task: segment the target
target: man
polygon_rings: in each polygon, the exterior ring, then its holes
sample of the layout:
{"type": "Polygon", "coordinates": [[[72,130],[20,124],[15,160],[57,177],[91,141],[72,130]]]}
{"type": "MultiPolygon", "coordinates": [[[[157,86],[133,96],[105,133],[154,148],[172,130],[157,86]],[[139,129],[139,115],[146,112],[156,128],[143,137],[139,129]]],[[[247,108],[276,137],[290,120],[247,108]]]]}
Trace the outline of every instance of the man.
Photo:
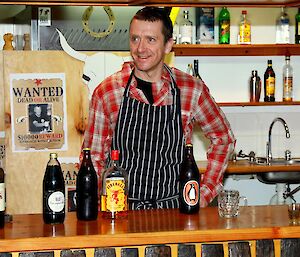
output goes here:
{"type": "Polygon", "coordinates": [[[30,120],[30,124],[29,128],[30,132],[35,133],[40,133],[47,132],[50,128],[50,122],[47,116],[42,114],[42,106],[38,105],[34,105],[33,109],[33,113],[31,114],[29,118],[30,120]]]}
{"type": "Polygon", "coordinates": [[[201,181],[200,198],[200,207],[205,207],[218,193],[222,186],[223,175],[230,154],[234,147],[235,140],[229,124],[223,113],[210,95],[209,91],[204,82],[178,70],[164,65],[164,57],[171,51],[173,44],[172,34],[173,30],[171,20],[162,8],[146,7],[136,13],[130,24],[130,51],[134,62],[128,62],[123,64],[122,70],[105,79],[94,91],[90,106],[90,114],[88,126],[85,135],[84,147],[91,148],[92,158],[100,179],[111,149],[118,149],[120,153],[120,165],[129,173],[129,203],[131,209],[162,208],[178,208],[178,178],[180,166],[183,160],[184,145],[191,142],[192,134],[194,125],[198,124],[211,143],[207,152],[208,164],[207,169],[201,181]]]}

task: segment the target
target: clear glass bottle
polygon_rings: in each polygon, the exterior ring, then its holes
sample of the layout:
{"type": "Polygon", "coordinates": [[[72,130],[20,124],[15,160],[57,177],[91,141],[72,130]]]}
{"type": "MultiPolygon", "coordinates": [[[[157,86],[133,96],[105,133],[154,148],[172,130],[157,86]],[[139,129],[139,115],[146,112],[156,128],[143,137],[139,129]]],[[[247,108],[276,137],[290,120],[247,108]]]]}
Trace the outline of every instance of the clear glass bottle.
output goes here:
{"type": "Polygon", "coordinates": [[[183,13],[183,18],[180,24],[179,30],[180,32],[180,43],[183,44],[192,44],[193,28],[193,24],[189,19],[189,12],[188,10],[184,10],[183,13]]]}
{"type": "Polygon", "coordinates": [[[241,19],[239,26],[238,43],[239,44],[251,44],[251,24],[249,20],[247,18],[247,11],[243,9],[241,19]]]}
{"type": "Polygon", "coordinates": [[[174,44],[179,44],[180,40],[180,37],[179,26],[176,20],[173,27],[173,38],[174,44]]]}
{"type": "Polygon", "coordinates": [[[300,44],[300,8],[298,8],[298,12],[295,17],[295,44],[300,44]]]}
{"type": "Polygon", "coordinates": [[[195,74],[193,66],[193,64],[189,63],[187,68],[186,73],[192,76],[196,75],[195,74]]]}
{"type": "Polygon", "coordinates": [[[50,153],[50,160],[48,161],[45,173],[43,180],[43,218],[45,223],[50,224],[56,224],[63,223],[65,218],[65,186],[63,174],[60,164],[57,158],[57,153],[50,153]]]}
{"type": "Polygon", "coordinates": [[[285,64],[283,67],[283,101],[292,101],[293,99],[293,69],[290,63],[290,56],[286,56],[285,59],[285,64]]]}
{"type": "Polygon", "coordinates": [[[264,101],[267,102],[274,102],[275,100],[275,81],[276,83],[275,77],[275,73],[272,67],[272,60],[268,60],[268,66],[264,74],[264,101]]]}
{"type": "Polygon", "coordinates": [[[290,43],[290,30],[289,17],[287,13],[286,12],[284,7],[282,7],[281,10],[281,12],[279,16],[276,21],[276,43],[282,44],[286,44],[290,43]]]}
{"type": "Polygon", "coordinates": [[[111,155],[111,159],[112,163],[111,167],[106,170],[103,174],[102,181],[101,204],[101,210],[104,218],[116,219],[126,217],[128,213],[128,174],[124,169],[119,166],[119,150],[112,150],[111,155]]]}
{"type": "Polygon", "coordinates": [[[0,160],[0,228],[3,228],[5,224],[5,212],[6,204],[5,187],[5,174],[4,170],[2,166],[2,160],[0,160]]]}
{"type": "Polygon", "coordinates": [[[181,213],[185,213],[190,214],[198,212],[200,207],[200,174],[196,163],[193,154],[193,144],[187,144],[185,148],[185,157],[180,171],[179,178],[179,209],[181,213]]]}
{"type": "Polygon", "coordinates": [[[96,172],[92,163],[90,152],[90,148],[83,148],[83,159],[77,176],[76,183],[76,207],[77,218],[80,220],[96,220],[98,215],[98,180],[96,172]]]}
{"type": "Polygon", "coordinates": [[[220,13],[218,18],[219,30],[219,44],[230,44],[230,14],[227,8],[225,7],[223,7],[220,13]]]}

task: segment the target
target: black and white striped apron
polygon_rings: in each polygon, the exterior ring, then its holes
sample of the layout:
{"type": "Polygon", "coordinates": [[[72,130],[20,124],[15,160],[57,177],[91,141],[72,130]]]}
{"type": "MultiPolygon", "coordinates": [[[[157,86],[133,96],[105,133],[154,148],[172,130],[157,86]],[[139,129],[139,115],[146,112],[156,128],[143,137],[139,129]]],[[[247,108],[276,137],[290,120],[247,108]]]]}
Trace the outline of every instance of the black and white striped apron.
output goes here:
{"type": "Polygon", "coordinates": [[[155,106],[144,103],[130,97],[129,94],[130,83],[134,72],[132,72],[126,86],[122,102],[120,108],[112,142],[112,149],[118,149],[120,152],[120,166],[124,168],[128,173],[129,195],[129,209],[136,209],[163,208],[178,208],[178,195],[179,189],[178,182],[180,166],[183,160],[184,144],[184,138],[181,118],[180,93],[170,68],[166,67],[172,79],[171,88],[173,96],[173,105],[155,106]]]}

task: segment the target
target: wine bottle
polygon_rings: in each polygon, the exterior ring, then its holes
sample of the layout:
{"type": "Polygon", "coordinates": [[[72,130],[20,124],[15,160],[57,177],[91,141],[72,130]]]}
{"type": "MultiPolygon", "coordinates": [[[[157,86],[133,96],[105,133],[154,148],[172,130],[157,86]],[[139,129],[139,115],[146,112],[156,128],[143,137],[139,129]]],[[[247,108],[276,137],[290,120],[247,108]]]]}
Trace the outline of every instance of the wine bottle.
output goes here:
{"type": "Polygon", "coordinates": [[[45,223],[50,224],[56,224],[63,223],[65,218],[65,186],[64,179],[60,164],[57,158],[57,153],[50,153],[50,159],[47,164],[46,169],[43,180],[43,218],[45,223]]]}
{"type": "Polygon", "coordinates": [[[112,219],[123,218],[127,216],[128,212],[128,177],[127,173],[124,169],[119,166],[119,150],[112,150],[111,155],[111,159],[112,163],[111,167],[104,171],[102,181],[101,204],[101,209],[104,218],[108,218],[112,219]]]}
{"type": "Polygon", "coordinates": [[[275,100],[275,73],[272,67],[272,60],[268,60],[268,66],[264,74],[264,101],[267,102],[274,102],[275,100]]]}
{"type": "Polygon", "coordinates": [[[5,209],[6,205],[5,186],[5,176],[4,169],[2,167],[2,163],[0,163],[1,164],[0,167],[0,228],[3,228],[5,224],[5,209]]]}
{"type": "Polygon", "coordinates": [[[76,211],[78,220],[96,220],[98,215],[98,180],[97,175],[92,162],[89,148],[83,148],[83,158],[78,174],[76,181],[76,211]]]}
{"type": "Polygon", "coordinates": [[[293,69],[290,63],[290,56],[286,56],[285,58],[285,62],[286,62],[283,68],[283,101],[292,101],[293,99],[293,69]]]}
{"type": "Polygon", "coordinates": [[[227,8],[225,7],[223,7],[219,15],[218,22],[219,20],[219,44],[230,44],[230,14],[227,8]]]}
{"type": "Polygon", "coordinates": [[[187,144],[185,148],[185,157],[182,165],[180,170],[179,181],[179,209],[181,213],[191,214],[199,211],[200,203],[200,174],[193,155],[193,144],[187,144]]]}

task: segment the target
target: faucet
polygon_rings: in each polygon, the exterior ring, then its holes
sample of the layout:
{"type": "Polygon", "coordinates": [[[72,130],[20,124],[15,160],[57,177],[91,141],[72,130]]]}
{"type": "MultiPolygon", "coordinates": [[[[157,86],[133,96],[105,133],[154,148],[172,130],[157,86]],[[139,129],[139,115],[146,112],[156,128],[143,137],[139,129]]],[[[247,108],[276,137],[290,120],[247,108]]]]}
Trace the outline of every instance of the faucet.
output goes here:
{"type": "Polygon", "coordinates": [[[290,138],[290,134],[288,126],[284,119],[278,117],[274,119],[270,125],[269,129],[267,146],[267,164],[270,164],[270,160],[272,159],[271,142],[272,129],[274,124],[278,121],[282,123],[284,127],[286,135],[286,138],[290,138]]]}

